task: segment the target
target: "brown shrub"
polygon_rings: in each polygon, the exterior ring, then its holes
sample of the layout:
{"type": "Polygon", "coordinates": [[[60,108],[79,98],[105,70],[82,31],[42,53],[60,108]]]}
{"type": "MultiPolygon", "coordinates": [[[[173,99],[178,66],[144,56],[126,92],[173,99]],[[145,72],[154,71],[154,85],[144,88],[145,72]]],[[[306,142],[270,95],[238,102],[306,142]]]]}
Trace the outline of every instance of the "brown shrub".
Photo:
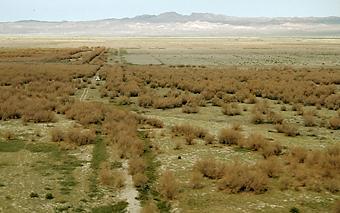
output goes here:
{"type": "Polygon", "coordinates": [[[241,113],[241,111],[238,105],[239,104],[234,103],[230,103],[228,104],[224,104],[222,107],[222,113],[225,115],[231,116],[240,115],[241,113]]]}
{"type": "Polygon", "coordinates": [[[179,140],[177,140],[173,143],[175,143],[174,150],[178,150],[182,149],[182,142],[179,140]]]}
{"type": "Polygon", "coordinates": [[[190,185],[190,187],[194,189],[198,189],[203,188],[203,186],[202,182],[204,181],[202,173],[201,173],[197,171],[193,171],[192,174],[189,185],[190,185]]]}
{"type": "Polygon", "coordinates": [[[158,213],[160,212],[158,208],[153,201],[148,201],[144,206],[141,211],[141,213],[158,213]]]}
{"type": "Polygon", "coordinates": [[[236,163],[226,167],[226,171],[222,179],[218,183],[218,189],[232,193],[250,192],[254,192],[258,194],[263,193],[268,190],[268,180],[267,176],[260,171],[252,167],[236,163]]]}
{"type": "Polygon", "coordinates": [[[99,177],[101,184],[109,186],[113,186],[115,178],[114,179],[113,174],[110,168],[110,165],[106,162],[105,162],[100,165],[99,176],[99,177]]]}
{"type": "Polygon", "coordinates": [[[65,132],[58,128],[54,128],[50,131],[51,137],[53,142],[60,142],[65,140],[66,136],[65,137],[65,132]]]}
{"type": "Polygon", "coordinates": [[[339,116],[335,116],[331,118],[328,123],[329,123],[329,128],[335,130],[339,130],[340,128],[340,118],[339,116]]]}
{"type": "Polygon", "coordinates": [[[184,104],[181,102],[183,102],[181,97],[166,97],[164,98],[156,98],[153,100],[153,104],[152,107],[156,109],[169,109],[179,107],[180,107],[184,104]]]}
{"type": "Polygon", "coordinates": [[[130,158],[131,156],[134,157],[141,156],[144,152],[144,142],[141,140],[137,138],[138,139],[134,139],[136,140],[130,142],[129,147],[130,145],[129,150],[130,158]]]}
{"type": "Polygon", "coordinates": [[[137,82],[133,81],[131,81],[121,85],[120,88],[119,88],[122,95],[128,97],[135,97],[139,95],[140,91],[140,89],[137,82]]]}
{"type": "Polygon", "coordinates": [[[214,97],[215,93],[213,91],[206,89],[201,92],[201,96],[206,100],[210,100],[214,97]]]}
{"type": "Polygon", "coordinates": [[[272,112],[273,111],[269,112],[268,117],[267,119],[269,123],[276,124],[282,124],[284,120],[283,116],[278,113],[272,112]]]}
{"type": "Polygon", "coordinates": [[[233,130],[237,131],[241,131],[242,129],[242,125],[239,123],[233,123],[231,127],[233,130]]]}
{"type": "Polygon", "coordinates": [[[226,129],[221,129],[219,133],[218,139],[219,143],[229,145],[237,145],[241,142],[242,138],[243,138],[241,133],[238,131],[232,129],[228,129],[224,128],[226,129]]]}
{"type": "Polygon", "coordinates": [[[196,105],[186,105],[182,107],[182,112],[185,113],[190,114],[194,114],[199,112],[199,107],[196,105]]]}
{"type": "Polygon", "coordinates": [[[334,213],[340,213],[340,200],[336,200],[334,203],[333,210],[334,213]]]}
{"type": "Polygon", "coordinates": [[[90,130],[83,130],[75,128],[73,129],[72,129],[67,133],[67,137],[68,141],[75,144],[79,146],[83,145],[92,144],[94,143],[96,139],[96,135],[94,131],[90,130]]]}
{"type": "Polygon", "coordinates": [[[216,97],[213,97],[211,101],[213,106],[221,106],[225,103],[222,102],[224,101],[219,98],[215,96],[216,97]]]}
{"type": "Polygon", "coordinates": [[[133,158],[128,161],[129,167],[129,174],[134,175],[138,173],[142,173],[144,172],[146,168],[146,164],[144,160],[141,158],[133,158]]]}
{"type": "Polygon", "coordinates": [[[194,166],[194,171],[198,171],[199,172],[205,177],[207,177],[211,179],[218,179],[222,178],[225,172],[225,165],[222,163],[215,160],[211,158],[206,158],[208,159],[203,159],[196,162],[194,166]]]}
{"type": "Polygon", "coordinates": [[[195,135],[191,134],[187,135],[185,135],[185,140],[187,145],[194,145],[195,143],[194,138],[195,140],[195,135]]]}
{"type": "Polygon", "coordinates": [[[79,121],[80,123],[84,125],[95,124],[100,124],[105,118],[105,113],[106,115],[108,109],[103,106],[103,105],[99,103],[83,102],[76,102],[72,104],[71,104],[69,108],[65,112],[65,114],[67,118],[79,121]]]}
{"type": "Polygon", "coordinates": [[[15,139],[15,135],[12,131],[6,130],[7,131],[3,131],[1,135],[4,139],[8,140],[12,140],[15,139]]]}
{"type": "Polygon", "coordinates": [[[164,123],[160,119],[154,118],[149,118],[144,116],[138,115],[136,117],[137,121],[138,119],[139,124],[146,124],[152,126],[156,128],[162,128],[164,127],[164,123]]]}
{"type": "Polygon", "coordinates": [[[263,136],[263,135],[257,133],[253,133],[251,134],[250,134],[243,144],[245,147],[250,149],[254,151],[258,151],[263,149],[263,148],[267,146],[268,142],[267,141],[263,136]]]}
{"type": "Polygon", "coordinates": [[[279,183],[279,186],[278,186],[281,191],[288,190],[291,186],[292,188],[292,179],[290,177],[284,176],[285,177],[280,177],[278,185],[279,183]]]}
{"type": "Polygon", "coordinates": [[[258,113],[264,115],[265,115],[269,114],[270,110],[270,107],[268,102],[266,101],[260,101],[256,103],[252,109],[252,111],[254,114],[258,113]]]}
{"type": "Polygon", "coordinates": [[[303,115],[304,125],[307,127],[311,127],[316,126],[316,122],[314,116],[310,114],[305,114],[303,115]]]}
{"type": "Polygon", "coordinates": [[[207,134],[204,138],[204,139],[206,145],[211,144],[213,144],[215,141],[215,136],[211,134],[207,134]]]}
{"type": "Polygon", "coordinates": [[[290,158],[290,162],[295,163],[295,162],[298,163],[304,163],[307,157],[308,153],[306,149],[299,147],[295,147],[291,149],[289,154],[290,158]]]}
{"type": "Polygon", "coordinates": [[[179,192],[179,184],[175,176],[172,171],[166,170],[168,171],[163,172],[159,179],[158,191],[164,198],[172,200],[175,199],[175,198],[179,192]]]}
{"type": "Polygon", "coordinates": [[[294,137],[298,135],[299,135],[299,134],[298,130],[296,126],[287,122],[283,122],[282,124],[276,124],[275,126],[276,130],[280,133],[283,133],[287,135],[287,136],[291,136],[294,137]]]}
{"type": "Polygon", "coordinates": [[[339,179],[333,179],[335,178],[329,179],[330,178],[325,178],[325,179],[322,185],[323,185],[324,188],[328,191],[334,194],[338,193],[339,191],[340,193],[340,183],[339,179]]]}
{"type": "Polygon", "coordinates": [[[49,122],[55,122],[56,120],[55,114],[52,112],[47,110],[31,109],[27,109],[27,110],[23,112],[22,120],[23,119],[24,122],[44,123],[49,122]]]}
{"type": "Polygon", "coordinates": [[[171,130],[174,134],[179,135],[186,136],[193,135],[197,138],[205,138],[205,137],[207,134],[207,130],[204,129],[200,127],[196,127],[189,124],[183,124],[181,125],[176,125],[171,128],[171,130]]]}
{"type": "Polygon", "coordinates": [[[279,177],[279,176],[282,171],[282,166],[280,162],[277,158],[273,157],[270,158],[265,160],[263,160],[256,164],[258,165],[258,166],[263,172],[265,174],[270,178],[274,178],[279,177]]]}
{"type": "Polygon", "coordinates": [[[138,173],[133,176],[133,180],[135,187],[144,187],[146,185],[148,181],[148,177],[145,175],[141,173],[138,173]]]}
{"type": "Polygon", "coordinates": [[[293,104],[292,107],[292,111],[296,111],[298,115],[302,115],[304,110],[303,107],[303,105],[301,104],[293,104]]]}
{"type": "Polygon", "coordinates": [[[121,171],[114,171],[113,170],[112,175],[114,178],[114,186],[117,188],[121,188],[125,186],[125,179],[126,179],[121,171]]]}
{"type": "Polygon", "coordinates": [[[153,103],[153,97],[149,95],[141,95],[143,96],[139,96],[138,99],[138,105],[145,108],[152,107],[153,103]]]}
{"type": "Polygon", "coordinates": [[[146,120],[146,124],[147,124],[154,127],[159,128],[163,128],[164,126],[163,120],[162,122],[161,120],[154,118],[149,118],[146,120]]]}
{"type": "Polygon", "coordinates": [[[277,156],[281,154],[282,152],[282,146],[276,143],[267,143],[266,146],[265,145],[261,151],[262,155],[265,159],[266,159],[272,156],[277,156]]]}
{"type": "Polygon", "coordinates": [[[265,115],[262,114],[258,112],[254,112],[256,113],[252,115],[251,119],[251,123],[257,124],[261,124],[265,122],[265,115]]]}
{"type": "Polygon", "coordinates": [[[120,105],[130,105],[132,103],[130,98],[126,96],[121,96],[117,99],[117,103],[120,105]]]}

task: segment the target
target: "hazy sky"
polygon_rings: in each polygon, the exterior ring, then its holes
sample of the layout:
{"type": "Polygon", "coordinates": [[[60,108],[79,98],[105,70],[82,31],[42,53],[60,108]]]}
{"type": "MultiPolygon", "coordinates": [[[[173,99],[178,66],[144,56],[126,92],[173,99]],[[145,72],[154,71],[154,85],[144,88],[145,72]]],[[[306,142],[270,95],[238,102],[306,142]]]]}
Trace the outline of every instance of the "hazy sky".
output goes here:
{"type": "Polygon", "coordinates": [[[142,14],[158,14],[164,12],[172,11],[184,14],[189,14],[193,12],[205,12],[229,15],[232,16],[266,16],[270,17],[295,16],[340,16],[340,0],[0,0],[0,21],[11,21],[32,19],[37,20],[89,20],[107,18],[112,18],[131,17],[142,14]]]}

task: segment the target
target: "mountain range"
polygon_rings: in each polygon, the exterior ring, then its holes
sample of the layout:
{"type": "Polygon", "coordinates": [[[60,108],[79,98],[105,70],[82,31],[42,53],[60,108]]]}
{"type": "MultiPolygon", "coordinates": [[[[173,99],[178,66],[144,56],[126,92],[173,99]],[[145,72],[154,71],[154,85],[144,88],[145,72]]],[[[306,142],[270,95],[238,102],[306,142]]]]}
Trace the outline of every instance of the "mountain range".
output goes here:
{"type": "Polygon", "coordinates": [[[156,15],[142,15],[131,18],[94,20],[95,21],[67,21],[55,22],[28,20],[13,22],[0,22],[0,34],[5,35],[53,35],[76,36],[130,36],[134,37],[145,36],[340,36],[340,17],[330,16],[332,17],[279,17],[275,18],[265,17],[237,17],[207,13],[193,13],[189,15],[183,15],[173,12],[169,12],[156,15]]]}

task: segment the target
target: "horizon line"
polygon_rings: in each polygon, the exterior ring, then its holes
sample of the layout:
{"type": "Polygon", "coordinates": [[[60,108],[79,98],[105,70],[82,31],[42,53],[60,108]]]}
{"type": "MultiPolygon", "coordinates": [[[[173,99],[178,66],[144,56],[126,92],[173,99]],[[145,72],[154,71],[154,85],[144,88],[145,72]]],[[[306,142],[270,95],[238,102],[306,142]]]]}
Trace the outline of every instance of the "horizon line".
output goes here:
{"type": "Polygon", "coordinates": [[[230,17],[239,18],[267,18],[271,19],[280,18],[332,18],[330,17],[340,18],[340,16],[333,15],[325,16],[230,16],[226,14],[213,13],[205,12],[192,12],[189,14],[184,14],[172,11],[168,11],[170,12],[164,12],[156,14],[142,14],[133,16],[123,17],[111,17],[94,19],[74,20],[50,20],[44,19],[46,20],[40,19],[41,20],[35,19],[24,19],[9,21],[4,21],[0,20],[0,23],[10,23],[30,21],[41,22],[86,22],[95,21],[110,20],[114,19],[116,20],[133,19],[142,16],[159,16],[165,14],[172,13],[183,16],[190,16],[194,14],[210,14],[220,16],[230,17]]]}

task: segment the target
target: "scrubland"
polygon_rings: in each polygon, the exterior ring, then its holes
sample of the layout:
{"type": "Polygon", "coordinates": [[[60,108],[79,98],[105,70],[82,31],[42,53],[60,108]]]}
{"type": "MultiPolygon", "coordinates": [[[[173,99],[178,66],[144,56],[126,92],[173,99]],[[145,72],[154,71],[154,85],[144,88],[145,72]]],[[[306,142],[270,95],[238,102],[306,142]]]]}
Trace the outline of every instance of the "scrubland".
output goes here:
{"type": "Polygon", "coordinates": [[[340,72],[339,67],[253,66],[132,65],[121,60],[117,63],[107,62],[111,54],[118,56],[124,51],[97,47],[58,49],[21,49],[1,48],[0,53],[0,169],[0,211],[11,212],[118,212],[128,211],[133,212],[335,212],[339,211],[340,185],[340,72]]]}

